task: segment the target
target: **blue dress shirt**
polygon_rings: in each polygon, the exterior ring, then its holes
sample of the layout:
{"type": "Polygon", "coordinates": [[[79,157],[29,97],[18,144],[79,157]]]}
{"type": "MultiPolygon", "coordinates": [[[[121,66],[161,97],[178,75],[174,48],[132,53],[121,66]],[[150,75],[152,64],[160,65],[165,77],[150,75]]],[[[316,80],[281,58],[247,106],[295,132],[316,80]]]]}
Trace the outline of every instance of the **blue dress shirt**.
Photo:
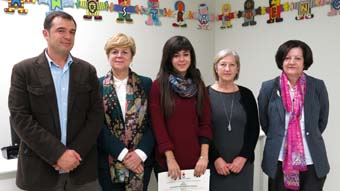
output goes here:
{"type": "Polygon", "coordinates": [[[56,94],[58,107],[59,117],[61,132],[61,141],[65,146],[66,144],[67,130],[67,121],[68,101],[69,83],[70,71],[70,65],[71,65],[73,61],[71,56],[69,55],[67,59],[66,63],[63,68],[53,62],[53,61],[47,54],[47,52],[45,52],[49,65],[53,80],[56,94]]]}

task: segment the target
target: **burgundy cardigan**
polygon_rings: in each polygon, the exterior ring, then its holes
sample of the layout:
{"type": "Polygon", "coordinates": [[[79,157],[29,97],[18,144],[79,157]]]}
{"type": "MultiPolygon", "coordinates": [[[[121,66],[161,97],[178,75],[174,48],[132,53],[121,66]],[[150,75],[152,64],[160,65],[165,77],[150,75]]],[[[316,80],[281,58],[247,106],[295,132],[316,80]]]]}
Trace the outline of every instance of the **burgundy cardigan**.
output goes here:
{"type": "Polygon", "coordinates": [[[201,152],[201,145],[200,138],[211,140],[212,136],[210,110],[210,103],[208,94],[205,95],[202,117],[200,119],[196,112],[196,106],[197,102],[196,97],[190,98],[182,98],[176,95],[175,94],[174,101],[175,101],[173,114],[167,119],[165,119],[161,106],[161,100],[159,84],[156,79],[152,84],[150,96],[150,108],[151,120],[157,143],[155,153],[155,159],[159,165],[165,169],[167,169],[165,154],[165,151],[172,150],[174,154],[175,158],[181,169],[194,169],[201,152]]]}

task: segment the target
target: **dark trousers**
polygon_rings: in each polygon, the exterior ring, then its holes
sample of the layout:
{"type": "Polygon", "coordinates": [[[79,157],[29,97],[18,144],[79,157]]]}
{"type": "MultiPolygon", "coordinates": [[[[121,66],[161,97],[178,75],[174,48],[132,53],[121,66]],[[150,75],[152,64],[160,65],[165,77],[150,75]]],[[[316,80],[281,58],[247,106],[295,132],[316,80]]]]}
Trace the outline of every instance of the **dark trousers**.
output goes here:
{"type": "MultiPolygon", "coordinates": [[[[300,190],[298,191],[322,191],[326,177],[322,177],[322,178],[317,177],[314,167],[314,165],[308,165],[307,167],[307,171],[302,172],[301,171],[299,176],[300,180],[300,190]]],[[[276,175],[275,179],[269,178],[268,185],[268,191],[291,191],[293,190],[284,188],[283,174],[282,169],[282,162],[278,162],[278,166],[276,175]]]]}
{"type": "Polygon", "coordinates": [[[91,191],[100,191],[102,190],[98,181],[98,180],[93,181],[82,185],[78,185],[72,184],[72,182],[70,180],[69,174],[65,173],[66,174],[60,174],[58,182],[56,186],[57,187],[44,189],[43,188],[30,190],[28,191],[91,191]]]}
{"type": "MultiPolygon", "coordinates": [[[[111,177],[110,173],[108,169],[101,169],[100,167],[99,172],[99,176],[103,176],[101,177],[99,177],[99,181],[102,187],[103,191],[125,191],[125,184],[123,183],[112,183],[111,178],[109,177],[111,177]]],[[[149,160],[149,161],[145,163],[144,169],[143,184],[143,191],[147,191],[148,190],[148,186],[150,179],[153,167],[153,160],[149,160]]]]}

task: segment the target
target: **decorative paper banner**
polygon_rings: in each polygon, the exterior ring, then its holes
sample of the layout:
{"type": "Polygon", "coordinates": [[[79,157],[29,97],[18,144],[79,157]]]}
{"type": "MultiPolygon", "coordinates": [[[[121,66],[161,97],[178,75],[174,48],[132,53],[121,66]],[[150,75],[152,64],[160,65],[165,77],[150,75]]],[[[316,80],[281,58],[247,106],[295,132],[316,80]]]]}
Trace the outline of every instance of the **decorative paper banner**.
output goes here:
{"type": "Polygon", "coordinates": [[[44,4],[49,5],[49,10],[50,11],[46,12],[46,15],[50,13],[52,11],[58,11],[63,10],[64,7],[73,7],[74,5],[74,1],[72,0],[38,0],[39,5],[40,4],[44,4]]]}
{"type": "Polygon", "coordinates": [[[243,27],[251,25],[256,25],[255,16],[261,14],[261,7],[257,7],[259,8],[255,9],[255,4],[254,0],[246,0],[244,3],[244,10],[238,12],[238,18],[243,17],[244,17],[244,22],[242,24],[243,27]]]}
{"type": "Polygon", "coordinates": [[[208,6],[204,3],[203,3],[199,5],[198,9],[198,13],[197,15],[199,24],[198,25],[198,29],[202,29],[207,30],[209,29],[209,24],[210,18],[208,10],[208,6]]]}
{"type": "Polygon", "coordinates": [[[298,10],[298,15],[294,18],[297,20],[310,19],[314,17],[315,16],[311,13],[311,9],[316,6],[315,1],[313,0],[299,0],[301,1],[291,3],[291,7],[298,10]]]}
{"type": "Polygon", "coordinates": [[[268,24],[276,22],[282,22],[283,20],[283,18],[281,18],[281,12],[290,10],[289,9],[289,3],[287,2],[283,4],[281,4],[281,0],[269,0],[269,7],[266,7],[266,12],[269,16],[269,19],[267,21],[268,24]]]}
{"type": "Polygon", "coordinates": [[[173,16],[173,12],[175,12],[171,9],[164,8],[163,10],[163,14],[161,14],[165,17],[172,17],[173,16]]]}
{"type": "MultiPolygon", "coordinates": [[[[148,0],[148,9],[146,9],[146,13],[148,14],[148,19],[149,20],[145,21],[146,25],[157,25],[157,26],[161,25],[161,23],[159,19],[160,14],[161,16],[161,11],[159,7],[159,0],[148,0]]],[[[143,9],[143,12],[145,12],[145,9],[143,9]]]]}
{"type": "Polygon", "coordinates": [[[177,21],[172,23],[172,26],[177,27],[187,27],[187,23],[185,23],[184,19],[194,19],[198,21],[198,25],[197,28],[206,30],[209,29],[209,22],[215,21],[215,17],[220,21],[222,21],[221,29],[230,28],[232,27],[231,20],[243,17],[244,21],[241,26],[249,26],[256,25],[255,16],[268,14],[268,18],[267,23],[282,22],[283,20],[280,13],[295,10],[299,11],[295,19],[297,20],[310,19],[314,17],[312,13],[312,8],[328,5],[330,6],[330,10],[326,15],[331,16],[340,15],[340,0],[296,0],[290,3],[286,2],[281,4],[282,0],[269,0],[269,6],[262,6],[255,9],[255,0],[245,0],[244,3],[243,10],[231,11],[231,7],[229,3],[223,4],[221,14],[209,14],[207,3],[202,3],[198,4],[198,11],[187,10],[185,5],[184,0],[179,0],[174,3],[174,10],[159,7],[159,0],[142,0],[147,2],[147,7],[138,5],[132,6],[131,4],[131,0],[118,0],[118,4],[114,4],[114,2],[107,0],[103,2],[99,0],[76,0],[76,4],[73,0],[6,0],[9,7],[3,9],[5,13],[14,13],[16,9],[19,14],[27,14],[28,10],[24,6],[25,3],[34,3],[38,1],[38,4],[45,4],[49,6],[49,11],[45,14],[47,14],[53,11],[63,11],[64,7],[75,7],[85,9],[86,13],[82,18],[90,20],[94,17],[94,20],[102,20],[101,11],[117,12],[119,17],[115,19],[119,23],[133,23],[133,19],[131,18],[131,14],[147,15],[148,18],[145,22],[146,25],[153,25],[157,26],[161,25],[160,17],[175,17],[177,21]]]}
{"type": "Polygon", "coordinates": [[[102,20],[102,16],[100,15],[99,14],[100,11],[106,11],[110,8],[109,7],[108,1],[102,2],[97,1],[99,0],[77,0],[77,1],[75,4],[77,8],[81,8],[86,9],[86,15],[83,16],[83,18],[87,20],[91,20],[92,18],[92,17],[96,20],[102,20]]]}
{"type": "Polygon", "coordinates": [[[340,14],[340,0],[331,0],[330,5],[330,11],[328,12],[328,16],[337,16],[335,15],[340,14]]]}
{"type": "Polygon", "coordinates": [[[221,20],[222,21],[222,25],[220,27],[221,29],[230,28],[232,27],[231,20],[235,18],[236,14],[236,12],[231,12],[231,5],[228,3],[222,5],[222,14],[218,15],[218,20],[221,20]]]}
{"type": "Polygon", "coordinates": [[[131,13],[135,13],[135,7],[133,6],[131,6],[131,1],[129,0],[118,0],[119,5],[114,5],[114,11],[118,12],[118,19],[117,17],[116,22],[121,23],[125,21],[127,22],[125,23],[133,23],[133,19],[131,17],[131,13]]]}
{"type": "Polygon", "coordinates": [[[176,18],[176,22],[172,23],[172,26],[177,27],[187,27],[187,25],[184,21],[185,5],[183,1],[176,1],[174,5],[174,7],[176,18]]]}
{"type": "Polygon", "coordinates": [[[14,13],[16,9],[18,13],[23,14],[27,14],[28,12],[28,10],[24,8],[24,4],[27,3],[34,3],[37,1],[35,0],[8,0],[8,8],[4,8],[4,12],[9,13],[14,13]]]}

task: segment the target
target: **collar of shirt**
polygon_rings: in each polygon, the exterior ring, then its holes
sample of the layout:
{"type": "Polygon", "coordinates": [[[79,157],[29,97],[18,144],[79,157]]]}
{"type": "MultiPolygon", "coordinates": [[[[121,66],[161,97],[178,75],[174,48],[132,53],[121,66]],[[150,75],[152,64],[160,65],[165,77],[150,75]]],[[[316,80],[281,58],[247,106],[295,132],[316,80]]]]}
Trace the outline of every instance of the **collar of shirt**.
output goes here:
{"type": "Polygon", "coordinates": [[[116,89],[120,89],[124,87],[125,89],[127,85],[127,83],[128,77],[122,80],[118,79],[119,78],[114,77],[114,85],[116,89]]]}
{"type": "MultiPolygon", "coordinates": [[[[60,67],[56,64],[54,62],[48,55],[46,49],[45,51],[45,55],[48,61],[49,65],[50,68],[54,66],[59,68],[60,67]]],[[[69,67],[73,62],[72,56],[69,54],[67,59],[66,64],[64,68],[64,70],[67,70],[69,67]]]]}

